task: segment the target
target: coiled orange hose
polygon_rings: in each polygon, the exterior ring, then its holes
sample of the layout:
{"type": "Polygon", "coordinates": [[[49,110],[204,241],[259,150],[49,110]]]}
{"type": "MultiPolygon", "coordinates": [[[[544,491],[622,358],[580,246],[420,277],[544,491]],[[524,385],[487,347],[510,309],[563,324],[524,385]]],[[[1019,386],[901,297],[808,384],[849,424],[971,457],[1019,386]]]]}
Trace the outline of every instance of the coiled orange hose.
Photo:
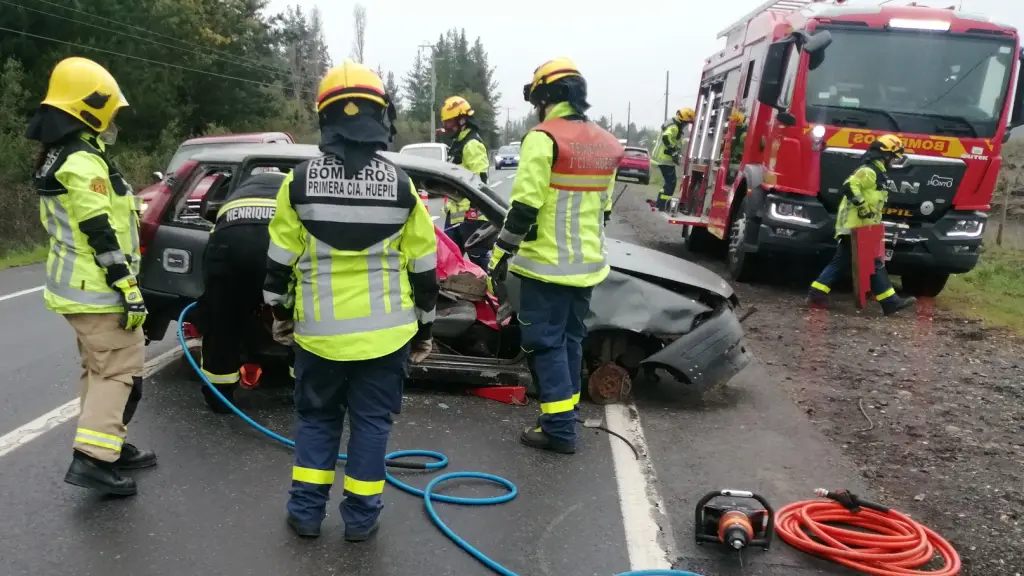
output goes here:
{"type": "Polygon", "coordinates": [[[961,560],[954,548],[937,533],[892,508],[886,513],[863,507],[856,513],[831,500],[813,500],[789,504],[777,512],[776,531],[787,544],[804,552],[876,576],[902,576],[927,574],[935,576],[955,576],[961,570],[961,560]],[[931,561],[936,552],[943,558],[943,568],[935,570],[917,570],[931,561]],[[839,526],[844,525],[861,529],[860,531],[839,526]]]}

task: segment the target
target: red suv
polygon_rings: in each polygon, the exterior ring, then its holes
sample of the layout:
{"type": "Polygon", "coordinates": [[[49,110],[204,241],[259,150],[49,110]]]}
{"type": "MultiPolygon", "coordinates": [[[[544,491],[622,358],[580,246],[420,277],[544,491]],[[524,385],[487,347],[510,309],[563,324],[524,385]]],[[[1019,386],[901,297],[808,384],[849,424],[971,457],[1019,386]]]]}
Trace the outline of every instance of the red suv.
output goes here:
{"type": "MultiPolygon", "coordinates": [[[[160,184],[166,177],[173,175],[192,155],[202,152],[222,147],[240,144],[267,143],[293,144],[294,140],[290,134],[283,132],[262,132],[200,137],[189,139],[182,143],[171,159],[165,172],[153,172],[154,183],[150,185],[138,193],[142,203],[143,212],[155,201],[156,196],[167,189],[160,184]]],[[[187,201],[189,211],[198,219],[199,206],[206,193],[215,182],[216,178],[211,176],[196,186],[187,201]]]]}

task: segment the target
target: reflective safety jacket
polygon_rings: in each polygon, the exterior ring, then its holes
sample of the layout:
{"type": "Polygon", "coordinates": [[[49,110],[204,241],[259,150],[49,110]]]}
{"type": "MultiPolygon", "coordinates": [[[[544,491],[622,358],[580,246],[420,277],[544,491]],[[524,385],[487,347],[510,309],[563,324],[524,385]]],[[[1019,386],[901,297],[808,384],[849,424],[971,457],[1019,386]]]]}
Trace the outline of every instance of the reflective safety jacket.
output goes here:
{"type": "Polygon", "coordinates": [[[678,155],[687,141],[684,130],[681,124],[672,121],[662,132],[660,137],[657,142],[652,157],[656,163],[666,165],[673,165],[677,163],[674,157],[678,155]]]}
{"type": "Polygon", "coordinates": [[[849,235],[854,228],[881,223],[883,210],[888,198],[888,184],[889,180],[884,163],[877,159],[859,167],[843,184],[843,197],[837,215],[835,236],[849,235]],[[859,216],[856,202],[860,202],[875,214],[872,218],[864,219],[859,216]]]}
{"type": "Polygon", "coordinates": [[[523,140],[519,166],[511,195],[511,208],[496,244],[497,248],[513,254],[508,270],[520,275],[555,284],[579,287],[593,286],[603,281],[609,271],[605,256],[605,212],[610,211],[617,166],[624,155],[624,149],[614,136],[579,114],[566,102],[555,105],[545,121],[531,130],[523,140]]]}
{"type": "Polygon", "coordinates": [[[214,230],[220,230],[243,224],[269,225],[276,211],[278,189],[286,176],[276,173],[265,173],[250,177],[235,188],[218,211],[214,230]]]}
{"type": "Polygon", "coordinates": [[[730,164],[738,164],[742,162],[744,151],[747,129],[747,125],[738,125],[735,130],[733,141],[730,150],[730,164]]]}
{"type": "MultiPolygon", "coordinates": [[[[489,163],[486,148],[480,135],[474,130],[466,128],[458,136],[449,151],[449,160],[453,163],[457,164],[478,175],[486,184],[489,167],[489,163]]],[[[451,227],[460,224],[465,220],[488,220],[479,210],[472,209],[469,199],[463,199],[459,201],[449,200],[445,202],[444,209],[451,227]]]]}
{"type": "Polygon", "coordinates": [[[51,148],[34,178],[35,188],[40,198],[40,219],[50,237],[44,296],[47,308],[61,314],[122,312],[123,308],[120,293],[112,287],[119,280],[138,273],[140,264],[139,215],[140,204],[131,187],[106,154],[104,144],[94,135],[83,132],[61,145],[51,148]]]}
{"type": "Polygon", "coordinates": [[[276,211],[269,227],[268,273],[264,288],[264,299],[271,306],[293,310],[295,344],[328,360],[349,361],[377,358],[394,352],[413,338],[428,339],[434,318],[438,286],[436,274],[436,241],[433,224],[409,177],[399,168],[378,155],[359,173],[348,174],[341,159],[328,155],[301,163],[286,177],[278,192],[276,211]]]}

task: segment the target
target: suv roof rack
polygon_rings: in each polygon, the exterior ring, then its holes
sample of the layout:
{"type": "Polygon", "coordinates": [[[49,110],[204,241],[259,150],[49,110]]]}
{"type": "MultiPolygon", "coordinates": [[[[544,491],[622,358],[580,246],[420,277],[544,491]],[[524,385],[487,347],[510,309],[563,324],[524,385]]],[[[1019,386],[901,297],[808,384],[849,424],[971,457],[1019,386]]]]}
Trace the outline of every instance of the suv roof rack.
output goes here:
{"type": "Polygon", "coordinates": [[[718,38],[725,38],[733,32],[743,28],[753,19],[765,12],[771,12],[782,15],[797,11],[811,4],[819,3],[822,0],[768,0],[718,34],[718,38]]]}

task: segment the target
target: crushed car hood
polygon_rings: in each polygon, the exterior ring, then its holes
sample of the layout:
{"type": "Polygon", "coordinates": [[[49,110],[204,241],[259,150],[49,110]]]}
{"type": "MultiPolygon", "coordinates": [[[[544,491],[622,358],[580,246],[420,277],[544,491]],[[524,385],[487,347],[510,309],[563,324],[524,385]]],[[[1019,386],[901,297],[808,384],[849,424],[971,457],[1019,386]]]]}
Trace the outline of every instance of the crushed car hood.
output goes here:
{"type": "Polygon", "coordinates": [[[686,260],[624,241],[609,239],[606,244],[608,263],[615,269],[631,275],[645,276],[654,279],[662,279],[672,283],[686,285],[709,291],[727,299],[733,298],[734,292],[732,287],[717,274],[699,265],[686,260]]]}

